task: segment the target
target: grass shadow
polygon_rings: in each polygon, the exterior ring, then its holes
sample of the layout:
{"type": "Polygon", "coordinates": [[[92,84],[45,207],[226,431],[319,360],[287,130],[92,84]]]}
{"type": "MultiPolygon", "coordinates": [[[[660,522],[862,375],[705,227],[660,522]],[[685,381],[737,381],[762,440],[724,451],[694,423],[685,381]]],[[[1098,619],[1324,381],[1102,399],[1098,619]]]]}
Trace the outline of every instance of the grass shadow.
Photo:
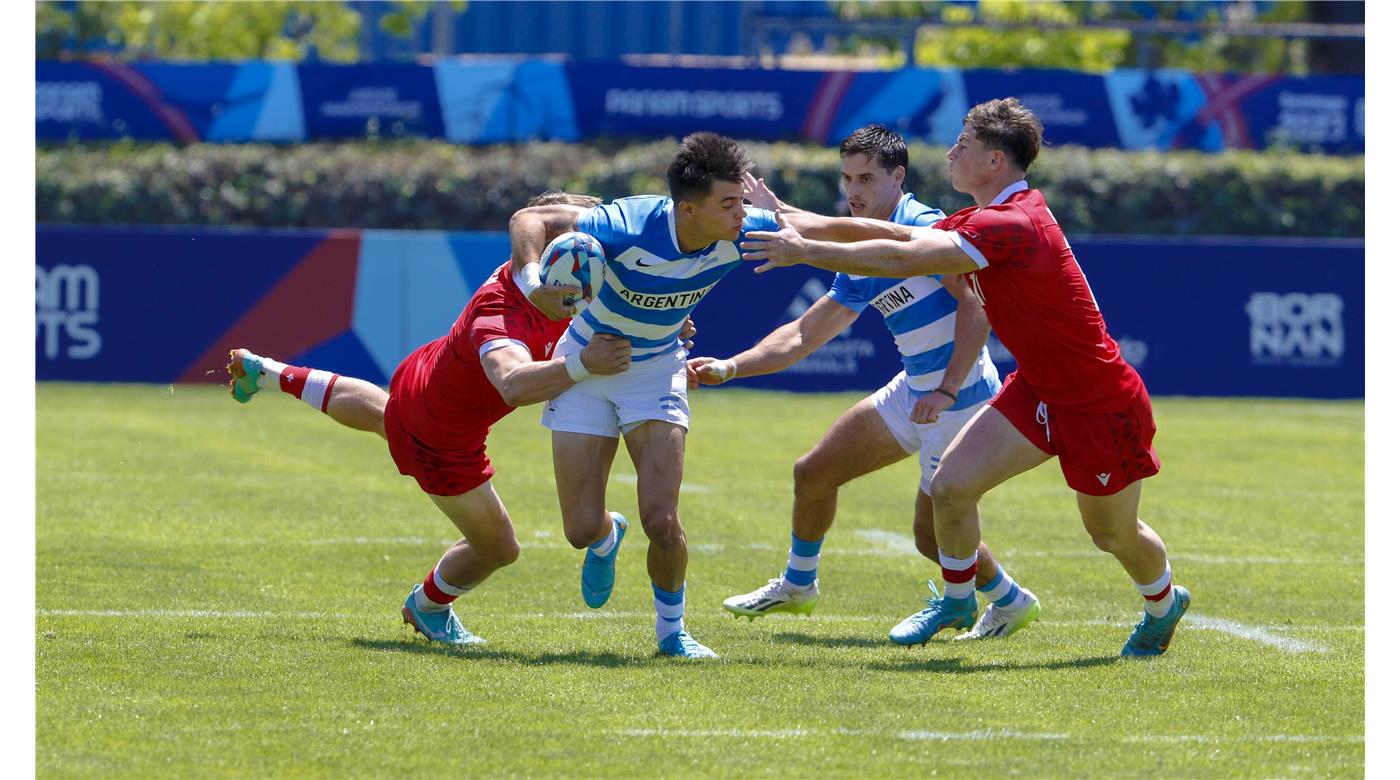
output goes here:
{"type": "Polygon", "coordinates": [[[924,658],[902,662],[877,662],[866,664],[866,668],[878,671],[905,672],[923,671],[956,674],[991,672],[1009,672],[1031,670],[1047,670],[1100,667],[1118,663],[1122,660],[1117,654],[1109,656],[1095,656],[1038,663],[989,663],[967,664],[962,657],[946,658],[924,658]]]}
{"type": "Polygon", "coordinates": [[[403,640],[373,640],[357,638],[350,640],[350,644],[361,649],[402,652],[473,659],[507,661],[525,665],[569,664],[612,668],[635,665],[645,659],[611,652],[599,653],[582,650],[564,653],[531,653],[493,648],[491,645],[453,646],[413,639],[403,640]]]}
{"type": "Polygon", "coordinates": [[[787,632],[782,632],[772,636],[776,640],[793,644],[810,646],[837,647],[860,647],[865,648],[886,647],[890,645],[887,639],[874,638],[867,636],[853,636],[827,637],[787,632]]]}

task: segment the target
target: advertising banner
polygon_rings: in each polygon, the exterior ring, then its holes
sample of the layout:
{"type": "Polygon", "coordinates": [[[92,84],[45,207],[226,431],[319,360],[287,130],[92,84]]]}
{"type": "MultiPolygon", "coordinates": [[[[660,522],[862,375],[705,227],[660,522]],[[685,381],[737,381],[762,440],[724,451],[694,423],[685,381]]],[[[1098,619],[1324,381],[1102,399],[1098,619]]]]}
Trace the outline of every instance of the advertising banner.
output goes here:
{"type": "Polygon", "coordinates": [[[348,138],[418,136],[468,143],[619,137],[662,137],[708,130],[747,139],[839,142],[858,126],[882,122],[912,139],[947,145],[955,139],[968,108],[987,99],[1015,96],[1041,116],[1050,145],[1216,151],[1281,145],[1329,153],[1364,154],[1364,77],[1198,74],[1177,70],[1124,70],[1099,75],[1063,70],[919,69],[859,72],[633,66],[613,61],[562,62],[530,59],[443,60],[435,64],[389,63],[344,65],[272,63],[38,62],[36,72],[36,136],[42,140],[129,138],[183,142],[295,141],[348,138]]]}
{"type": "MultiPolygon", "coordinates": [[[[385,384],[400,360],[417,346],[446,333],[476,287],[509,255],[505,234],[339,230],[268,230],[38,227],[36,283],[36,376],[41,380],[164,382],[222,382],[227,350],[237,346],[385,384]]],[[[1364,396],[1364,245],[1360,241],[1131,238],[1082,238],[1070,238],[1111,332],[1155,395],[1359,398],[1364,396]]],[[[694,312],[700,330],[694,354],[727,357],[748,348],[775,328],[799,316],[828,290],[832,274],[799,265],[757,275],[745,264],[722,280],[694,312]]],[[[776,375],[740,380],[734,386],[801,391],[872,391],[902,369],[898,352],[878,313],[866,312],[852,327],[798,365],[776,375]]],[[[1014,358],[993,338],[992,356],[1004,374],[1014,367],[1014,358]]]]}

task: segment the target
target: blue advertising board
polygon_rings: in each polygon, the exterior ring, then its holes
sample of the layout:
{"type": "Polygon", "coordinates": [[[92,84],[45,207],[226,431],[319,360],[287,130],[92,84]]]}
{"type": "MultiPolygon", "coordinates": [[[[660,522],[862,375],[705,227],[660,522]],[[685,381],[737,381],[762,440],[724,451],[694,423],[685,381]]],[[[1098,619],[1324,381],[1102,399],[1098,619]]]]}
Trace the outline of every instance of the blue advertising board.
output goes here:
{"type": "Polygon", "coordinates": [[[1364,154],[1365,77],[1198,74],[1177,70],[1122,70],[1101,74],[1056,70],[906,69],[868,72],[638,66],[612,61],[563,62],[524,58],[345,65],[276,63],[38,62],[36,69],[36,136],[41,140],[132,138],[183,142],[296,141],[374,136],[422,136],[467,143],[630,136],[659,137],[709,130],[747,139],[839,142],[854,129],[869,123],[884,123],[911,138],[946,145],[955,139],[968,108],[987,99],[1016,96],[1040,115],[1050,144],[1151,149],[1265,148],[1277,144],[1330,153],[1364,154]]]}
{"type": "MultiPolygon", "coordinates": [[[[469,295],[509,253],[505,234],[337,230],[272,230],[125,228],[39,226],[36,244],[36,376],[41,380],[172,382],[218,382],[228,348],[245,346],[384,384],[401,358],[418,345],[447,331],[469,295]]],[[[1182,395],[1359,398],[1364,396],[1364,243],[1350,240],[1275,240],[1078,237],[1071,240],[1112,334],[1155,395],[1182,395]]],[[[758,275],[746,264],[730,273],[694,312],[700,331],[695,354],[726,357],[748,348],[773,329],[797,317],[828,290],[832,274],[800,265],[758,275]]],[[[776,375],[740,380],[734,386],[801,391],[871,391],[881,386],[902,367],[893,342],[878,314],[865,313],[846,331],[799,364],[776,375]]],[[[993,357],[1004,374],[1014,366],[1014,359],[993,340],[993,357]]]]}

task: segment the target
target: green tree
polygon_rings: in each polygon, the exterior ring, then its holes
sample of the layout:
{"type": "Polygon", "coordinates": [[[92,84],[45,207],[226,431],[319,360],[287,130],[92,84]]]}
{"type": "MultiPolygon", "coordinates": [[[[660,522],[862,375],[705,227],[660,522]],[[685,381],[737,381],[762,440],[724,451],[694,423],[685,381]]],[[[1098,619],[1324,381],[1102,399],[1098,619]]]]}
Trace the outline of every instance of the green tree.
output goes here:
{"type": "MultiPolygon", "coordinates": [[[[1143,20],[1142,5],[1152,5],[1151,17],[1160,20],[1193,19],[1204,23],[1234,21],[1276,23],[1306,21],[1308,3],[1276,2],[1265,13],[1257,13],[1253,2],[1227,6],[1186,2],[1121,3],[1007,0],[981,0],[975,6],[931,0],[900,0],[893,2],[838,0],[832,4],[841,19],[905,19],[918,26],[914,48],[914,65],[925,67],[1028,67],[1102,71],[1134,66],[1167,67],[1206,72],[1234,71],[1307,73],[1307,42],[1273,37],[1232,35],[1221,32],[1190,34],[1142,33],[1092,26],[1097,22],[1143,20]],[[994,27],[979,26],[977,22],[998,24],[994,27]]],[[[882,50],[899,61],[900,42],[889,36],[851,36],[839,44],[841,53],[879,54],[882,50]]]]}
{"type": "Polygon", "coordinates": [[[1039,28],[1041,24],[1070,25],[1104,17],[1108,11],[1105,4],[1053,2],[1024,2],[1020,0],[982,0],[978,6],[982,21],[1021,25],[1011,29],[969,26],[978,11],[967,6],[942,4],[938,11],[941,24],[921,28],[916,43],[916,64],[928,67],[1002,67],[1009,63],[1031,68],[1055,68],[1094,71],[1107,71],[1124,65],[1129,55],[1132,36],[1127,31],[1086,28],[1073,29],[1039,28]]]}
{"type": "MultiPolygon", "coordinates": [[[[264,59],[301,61],[311,55],[330,62],[349,62],[359,59],[362,15],[342,2],[298,2],[283,0],[265,0],[261,2],[230,2],[226,0],[155,2],[124,0],[120,2],[40,2],[36,4],[36,53],[40,59],[102,51],[126,58],[153,58],[175,60],[264,59]]],[[[381,25],[390,34],[406,36],[427,11],[428,3],[411,1],[391,3],[392,11],[384,16],[381,25]]]]}

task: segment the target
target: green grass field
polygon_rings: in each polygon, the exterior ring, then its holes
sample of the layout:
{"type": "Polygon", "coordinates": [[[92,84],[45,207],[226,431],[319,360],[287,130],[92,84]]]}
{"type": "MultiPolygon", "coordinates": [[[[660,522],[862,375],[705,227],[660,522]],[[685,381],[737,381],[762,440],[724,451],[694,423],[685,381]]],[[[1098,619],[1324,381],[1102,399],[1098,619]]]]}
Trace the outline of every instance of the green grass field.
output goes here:
{"type": "MultiPolygon", "coordinates": [[[[848,486],[820,568],[824,599],[816,616],[732,620],[719,603],[780,573],[787,551],[791,464],[857,395],[800,396],[725,390],[697,392],[681,510],[691,545],[687,627],[723,657],[705,665],[656,657],[641,529],[623,545],[614,600],[597,613],[583,607],[577,582],[581,557],[562,537],[546,435],[533,408],[503,420],[490,441],[498,490],[513,512],[523,556],[457,604],[465,624],[491,644],[461,651],[429,645],[400,622],[399,604],[454,536],[450,525],[394,466],[378,437],[345,430],[286,396],[265,394],[242,408],[216,387],[38,385],[37,394],[36,768],[38,776],[572,776],[683,777],[713,776],[1200,777],[1359,776],[1364,772],[1363,406],[1359,403],[1158,398],[1158,449],[1166,468],[1145,487],[1143,517],[1167,539],[1177,582],[1192,589],[1193,608],[1165,657],[1121,663],[1117,652],[1140,611],[1140,598],[1113,559],[1093,548],[1053,461],[996,490],[983,501],[984,534],[1012,574],[1042,598],[1043,620],[1006,641],[896,648],[884,638],[890,626],[920,607],[935,567],[914,553],[908,530],[918,467],[912,459],[848,486]]],[[[609,504],[635,516],[633,468],[619,455],[609,504]]]]}

